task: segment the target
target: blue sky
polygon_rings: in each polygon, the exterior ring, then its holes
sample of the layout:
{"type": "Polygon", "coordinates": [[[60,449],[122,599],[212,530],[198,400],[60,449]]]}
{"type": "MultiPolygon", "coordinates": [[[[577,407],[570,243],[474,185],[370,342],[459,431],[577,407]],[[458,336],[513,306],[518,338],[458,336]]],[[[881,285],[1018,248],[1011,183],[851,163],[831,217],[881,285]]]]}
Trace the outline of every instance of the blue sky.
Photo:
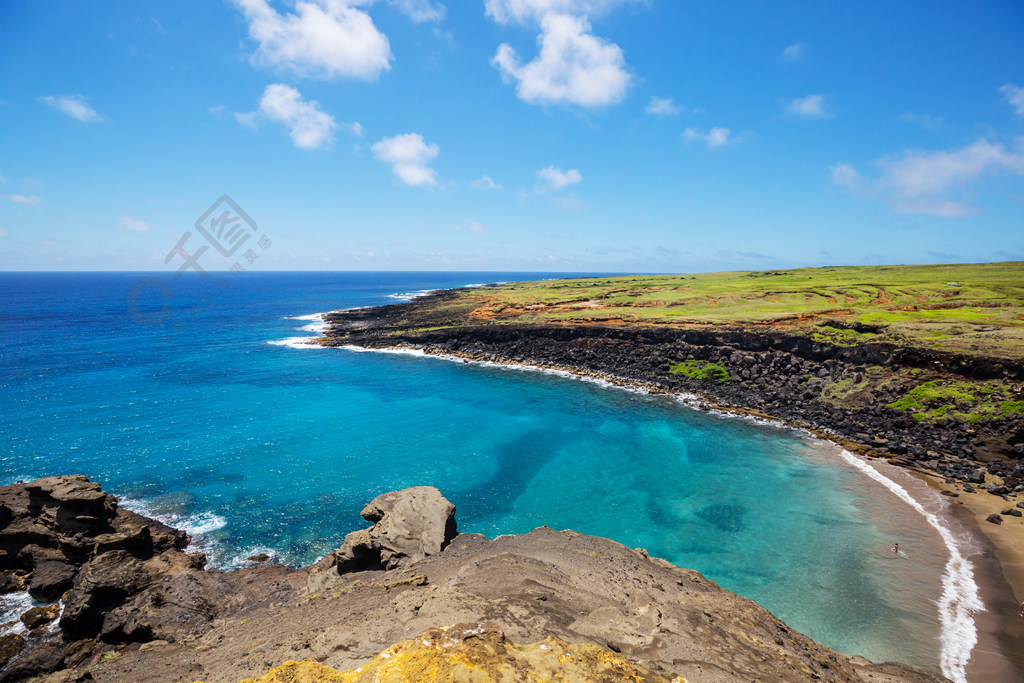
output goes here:
{"type": "Polygon", "coordinates": [[[1024,6],[1017,0],[982,2],[687,2],[676,0],[186,0],[168,2],[5,2],[0,5],[0,270],[170,270],[182,261],[167,257],[186,234],[190,253],[205,243],[194,223],[218,197],[227,194],[250,216],[264,245],[224,257],[211,248],[203,257],[206,269],[319,270],[522,270],[675,272],[836,264],[1024,260],[1024,6]]]}

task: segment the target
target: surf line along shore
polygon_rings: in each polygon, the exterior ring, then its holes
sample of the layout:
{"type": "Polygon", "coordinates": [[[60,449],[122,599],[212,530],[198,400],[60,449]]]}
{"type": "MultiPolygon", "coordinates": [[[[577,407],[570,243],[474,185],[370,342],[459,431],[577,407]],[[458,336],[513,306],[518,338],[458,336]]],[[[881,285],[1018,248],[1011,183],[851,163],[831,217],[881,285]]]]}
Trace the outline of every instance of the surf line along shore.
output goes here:
{"type": "MultiPolygon", "coordinates": [[[[382,329],[395,321],[397,305],[324,314],[329,327],[322,338],[306,340],[305,346],[342,346],[350,349],[419,354],[449,359],[541,370],[652,393],[672,394],[696,407],[729,415],[740,415],[802,429],[853,452],[889,458],[895,464],[922,471],[921,463],[902,461],[881,447],[848,438],[823,419],[811,421],[790,415],[778,405],[742,405],[693,384],[681,388],[675,377],[653,376],[649,366],[664,365],[664,356],[651,343],[637,342],[619,329],[612,330],[618,351],[603,362],[592,347],[583,350],[563,328],[552,335],[550,327],[541,329],[510,325],[501,330],[460,329],[422,330],[382,329]],[[654,360],[637,369],[636,348],[643,346],[654,360]],[[622,353],[623,342],[632,342],[634,354],[622,353]]],[[[966,680],[967,672],[984,670],[986,680],[1018,680],[1024,676],[1024,662],[1019,661],[1022,642],[1014,595],[1024,593],[1018,574],[998,564],[999,553],[1020,554],[1006,537],[1011,530],[1006,525],[1004,539],[985,538],[997,544],[985,543],[986,552],[969,554],[930,511],[918,510],[935,527],[950,553],[938,606],[943,626],[942,671],[955,680],[966,680]],[[992,563],[981,572],[981,597],[989,601],[988,611],[982,606],[971,563],[992,563]],[[978,636],[975,620],[976,612],[982,625],[980,652],[986,657],[970,657],[978,636]],[[1009,659],[993,654],[996,650],[1010,655],[1009,659]]],[[[973,487],[931,471],[941,488],[954,496],[967,497],[973,487]]],[[[911,506],[921,505],[888,478],[882,483],[911,506]]],[[[983,515],[972,525],[974,534],[987,531],[983,515]]],[[[592,328],[581,337],[592,342],[598,332],[592,328]]],[[[858,467],[861,460],[848,453],[850,463],[858,467]]],[[[975,511],[985,508],[972,501],[968,508],[975,511]]],[[[862,467],[878,475],[877,469],[865,463],[862,467]]],[[[972,494],[978,498],[995,497],[983,492],[972,494]]],[[[648,330],[632,329],[636,337],[648,330]]],[[[410,305],[416,305],[432,298],[426,297],[410,305]]],[[[1009,503],[1000,497],[997,506],[1009,503]]],[[[985,481],[996,479],[985,473],[985,481]]]]}

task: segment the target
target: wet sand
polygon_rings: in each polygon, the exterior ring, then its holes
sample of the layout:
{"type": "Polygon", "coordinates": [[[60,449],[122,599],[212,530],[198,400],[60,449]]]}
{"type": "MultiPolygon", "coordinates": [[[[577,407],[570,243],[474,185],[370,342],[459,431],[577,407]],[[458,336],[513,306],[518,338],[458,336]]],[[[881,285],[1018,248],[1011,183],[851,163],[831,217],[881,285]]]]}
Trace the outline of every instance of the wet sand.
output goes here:
{"type": "Polygon", "coordinates": [[[949,498],[951,514],[971,530],[978,545],[977,551],[969,557],[975,568],[975,577],[986,611],[976,615],[978,641],[967,669],[968,680],[996,683],[1017,683],[1024,680],[1024,620],[1020,615],[1020,602],[1024,597],[1024,519],[1011,516],[1003,516],[1003,523],[999,526],[986,521],[989,515],[1015,506],[1016,500],[1010,502],[986,492],[983,484],[973,493],[964,492],[962,482],[947,484],[944,478],[928,473],[914,472],[916,476],[933,488],[959,494],[949,498]]]}

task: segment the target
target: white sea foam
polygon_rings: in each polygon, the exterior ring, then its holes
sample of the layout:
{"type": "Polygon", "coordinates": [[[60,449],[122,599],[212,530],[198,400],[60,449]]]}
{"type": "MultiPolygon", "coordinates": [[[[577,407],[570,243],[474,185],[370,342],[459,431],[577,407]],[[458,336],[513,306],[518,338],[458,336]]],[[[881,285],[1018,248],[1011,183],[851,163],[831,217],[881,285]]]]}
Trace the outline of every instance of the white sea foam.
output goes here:
{"type": "Polygon", "coordinates": [[[324,347],[310,342],[324,334],[329,326],[324,317],[324,312],[300,316],[286,316],[286,320],[311,321],[307,324],[296,328],[297,331],[313,333],[314,336],[301,336],[291,337],[275,340],[269,340],[267,344],[297,349],[318,349],[324,347]]]}
{"type": "Polygon", "coordinates": [[[186,514],[174,513],[161,513],[156,511],[145,502],[128,498],[119,500],[119,505],[142,515],[161,522],[168,526],[187,532],[192,539],[192,544],[188,547],[189,552],[201,550],[208,544],[206,536],[225,527],[227,523],[226,518],[211,512],[199,512],[186,514]]]}
{"type": "Polygon", "coordinates": [[[17,591],[0,596],[0,624],[13,623],[0,631],[0,635],[24,633],[27,629],[18,617],[33,607],[43,604],[33,600],[27,591],[17,591]]]}
{"type": "Polygon", "coordinates": [[[324,348],[316,344],[310,342],[317,337],[307,336],[301,337],[290,337],[278,340],[269,340],[267,344],[278,346],[284,346],[295,349],[305,349],[324,348]]]}
{"type": "Polygon", "coordinates": [[[262,546],[255,546],[248,549],[241,551],[227,561],[222,568],[230,570],[254,566],[258,564],[248,559],[248,558],[263,554],[269,556],[267,563],[280,563],[280,554],[274,549],[262,546]]]}
{"type": "Polygon", "coordinates": [[[425,289],[411,292],[400,292],[387,295],[390,298],[405,301],[409,301],[429,295],[438,291],[435,289],[425,289]]]}
{"type": "Polygon", "coordinates": [[[583,381],[603,387],[614,387],[635,393],[644,394],[650,393],[646,387],[624,379],[599,377],[579,374],[569,370],[516,363],[501,363],[493,361],[469,359],[457,355],[433,353],[428,354],[424,350],[410,347],[399,347],[369,348],[353,345],[344,345],[337,348],[359,353],[367,352],[431,358],[443,361],[469,364],[510,371],[533,372],[583,381]]]}
{"type": "Polygon", "coordinates": [[[467,284],[462,287],[466,288],[478,288],[488,286],[484,283],[473,283],[471,284],[467,284]]]}
{"type": "Polygon", "coordinates": [[[979,588],[975,581],[972,564],[965,558],[960,543],[953,533],[936,514],[928,510],[904,488],[884,475],[864,460],[845,450],[840,449],[840,456],[849,463],[883,486],[918,512],[940,534],[949,554],[942,579],[942,594],[938,602],[941,630],[941,642],[940,665],[943,675],[958,683],[966,683],[966,668],[978,639],[974,614],[985,609],[979,595],[979,588]]]}

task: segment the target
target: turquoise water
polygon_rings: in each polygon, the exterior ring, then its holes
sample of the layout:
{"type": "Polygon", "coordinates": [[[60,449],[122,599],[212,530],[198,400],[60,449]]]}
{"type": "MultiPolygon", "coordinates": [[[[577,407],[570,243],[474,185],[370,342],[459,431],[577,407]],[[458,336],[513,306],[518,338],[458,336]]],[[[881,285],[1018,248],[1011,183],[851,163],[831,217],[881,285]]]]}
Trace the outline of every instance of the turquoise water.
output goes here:
{"type": "Polygon", "coordinates": [[[936,667],[940,645],[936,608],[945,555],[937,536],[910,508],[836,456],[835,449],[790,431],[696,411],[670,398],[648,396],[564,377],[405,355],[299,349],[268,343],[295,335],[308,321],[291,318],[339,308],[394,302],[389,294],[499,280],[528,279],[525,274],[423,273],[338,273],[264,274],[247,272],[223,288],[191,277],[167,281],[171,296],[142,298],[140,319],[151,320],[167,304],[163,325],[144,325],[129,315],[126,297],[138,274],[0,274],[0,392],[0,478],[4,483],[57,473],[84,472],[134,507],[185,527],[218,567],[238,566],[254,552],[267,551],[283,562],[303,565],[338,547],[347,532],[365,525],[357,514],[365,503],[382,492],[425,483],[436,486],[458,506],[459,530],[493,535],[523,532],[543,524],[606,536],[702,573],[761,604],[806,634],[848,652],[936,667]],[[888,550],[896,539],[908,554],[896,560],[888,550]]]}

